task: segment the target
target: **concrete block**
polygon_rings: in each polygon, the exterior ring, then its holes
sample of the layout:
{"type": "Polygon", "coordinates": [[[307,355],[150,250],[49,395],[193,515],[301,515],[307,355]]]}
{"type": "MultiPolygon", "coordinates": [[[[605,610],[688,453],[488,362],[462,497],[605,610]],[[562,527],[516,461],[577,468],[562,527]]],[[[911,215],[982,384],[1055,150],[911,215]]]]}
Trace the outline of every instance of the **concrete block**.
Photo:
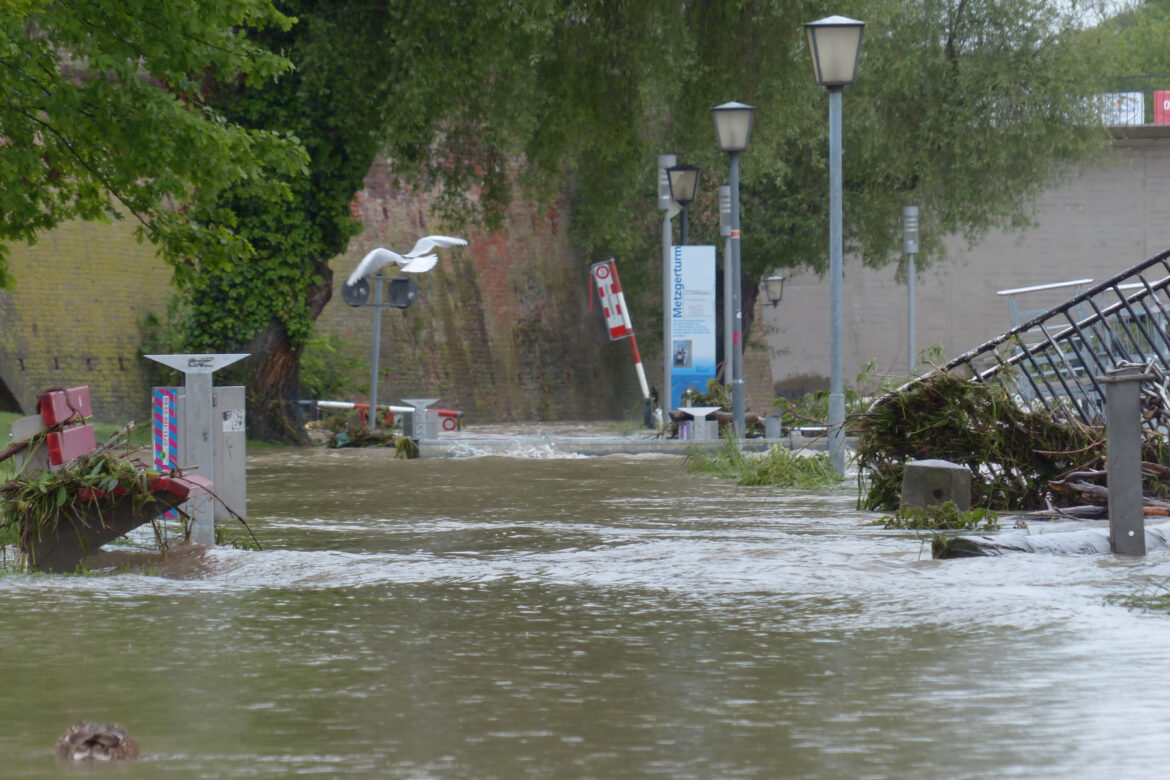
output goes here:
{"type": "Polygon", "coordinates": [[[971,477],[969,469],[965,466],[942,460],[933,459],[907,463],[905,467],[901,495],[901,505],[921,507],[940,505],[949,501],[962,511],[970,511],[971,477]]]}

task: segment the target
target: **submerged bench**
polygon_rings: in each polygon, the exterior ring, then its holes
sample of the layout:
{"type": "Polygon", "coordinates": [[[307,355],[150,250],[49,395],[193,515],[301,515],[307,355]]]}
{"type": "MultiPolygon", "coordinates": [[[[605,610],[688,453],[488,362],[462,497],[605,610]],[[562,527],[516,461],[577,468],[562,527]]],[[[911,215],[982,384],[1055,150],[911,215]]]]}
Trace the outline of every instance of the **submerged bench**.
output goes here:
{"type": "MultiPolygon", "coordinates": [[[[58,500],[55,517],[31,527],[27,523],[19,531],[18,546],[27,557],[29,567],[46,572],[72,572],[103,545],[123,536],[170,510],[177,509],[190,498],[212,492],[213,484],[206,478],[177,470],[165,474],[150,472],[138,466],[139,482],[78,486],[73,496],[64,495],[58,500]]],[[[87,421],[92,414],[88,386],[49,389],[38,397],[38,414],[17,420],[12,427],[13,444],[4,452],[23,455],[18,473],[28,476],[47,470],[56,472],[99,452],[92,423],[87,421]]]]}

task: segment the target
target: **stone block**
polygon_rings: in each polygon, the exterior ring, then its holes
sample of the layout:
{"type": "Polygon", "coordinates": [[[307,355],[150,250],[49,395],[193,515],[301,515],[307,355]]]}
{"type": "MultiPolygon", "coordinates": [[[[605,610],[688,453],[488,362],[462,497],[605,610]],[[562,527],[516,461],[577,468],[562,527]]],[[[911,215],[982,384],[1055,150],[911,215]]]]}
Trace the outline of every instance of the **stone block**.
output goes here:
{"type": "Polygon", "coordinates": [[[943,504],[949,501],[962,511],[970,511],[971,475],[968,467],[943,460],[933,459],[907,463],[905,467],[901,495],[901,503],[903,507],[909,506],[924,507],[943,504]]]}

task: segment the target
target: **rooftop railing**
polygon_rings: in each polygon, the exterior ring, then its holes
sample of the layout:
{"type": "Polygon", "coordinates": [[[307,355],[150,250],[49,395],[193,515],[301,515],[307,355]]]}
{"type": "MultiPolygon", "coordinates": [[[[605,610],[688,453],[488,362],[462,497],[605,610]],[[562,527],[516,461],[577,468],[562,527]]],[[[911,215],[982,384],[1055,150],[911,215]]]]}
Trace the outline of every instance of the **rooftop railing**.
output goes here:
{"type": "Polygon", "coordinates": [[[1170,75],[1132,75],[1115,78],[1110,92],[1105,93],[1101,109],[1103,122],[1109,126],[1130,126],[1170,124],[1170,75]]]}

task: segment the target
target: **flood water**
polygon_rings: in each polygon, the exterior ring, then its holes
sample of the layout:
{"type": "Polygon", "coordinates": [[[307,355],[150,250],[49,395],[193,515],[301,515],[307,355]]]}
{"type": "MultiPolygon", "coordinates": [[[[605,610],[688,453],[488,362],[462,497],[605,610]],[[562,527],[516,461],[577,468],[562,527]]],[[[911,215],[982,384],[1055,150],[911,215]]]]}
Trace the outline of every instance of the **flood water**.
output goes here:
{"type": "Polygon", "coordinates": [[[1170,709],[1170,616],[1132,612],[1107,600],[1170,577],[1170,553],[1144,559],[1027,555],[934,562],[912,532],[891,532],[869,524],[876,516],[855,511],[855,487],[825,496],[689,476],[681,458],[669,456],[556,457],[555,448],[517,449],[517,455],[398,461],[386,450],[264,452],[249,458],[249,515],[263,552],[216,548],[188,580],[147,573],[79,577],[12,575],[0,577],[0,777],[59,777],[51,747],[68,724],[83,719],[121,722],[143,746],[141,760],[101,776],[138,777],[644,778],[1073,778],[1165,776],[1170,709]]]}

